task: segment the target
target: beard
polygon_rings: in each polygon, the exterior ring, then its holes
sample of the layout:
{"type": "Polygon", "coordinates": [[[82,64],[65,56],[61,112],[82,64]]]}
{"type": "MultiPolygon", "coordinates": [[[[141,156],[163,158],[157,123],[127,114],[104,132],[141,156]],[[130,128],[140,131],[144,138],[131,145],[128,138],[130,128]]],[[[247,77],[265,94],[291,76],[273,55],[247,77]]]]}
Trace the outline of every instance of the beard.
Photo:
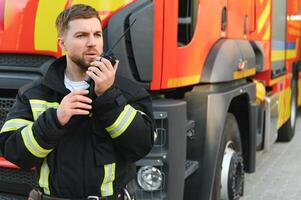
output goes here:
{"type": "Polygon", "coordinates": [[[84,56],[78,56],[72,55],[74,56],[70,55],[69,56],[70,60],[77,65],[79,69],[83,72],[86,72],[89,67],[91,67],[90,63],[96,60],[92,59],[85,59],[84,56]]]}
{"type": "Polygon", "coordinates": [[[87,69],[90,67],[90,63],[94,61],[93,60],[89,61],[87,61],[83,58],[77,57],[70,57],[70,58],[72,61],[73,62],[78,66],[80,70],[84,72],[88,70],[87,69]]]}

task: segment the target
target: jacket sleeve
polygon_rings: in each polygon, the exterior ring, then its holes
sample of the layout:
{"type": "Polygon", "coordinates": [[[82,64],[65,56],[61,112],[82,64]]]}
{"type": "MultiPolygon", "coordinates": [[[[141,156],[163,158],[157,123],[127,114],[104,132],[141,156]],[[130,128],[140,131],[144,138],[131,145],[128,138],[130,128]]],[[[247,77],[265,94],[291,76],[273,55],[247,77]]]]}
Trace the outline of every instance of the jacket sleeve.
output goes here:
{"type": "Polygon", "coordinates": [[[54,148],[59,138],[63,133],[63,130],[58,125],[56,114],[56,110],[52,108],[48,109],[38,117],[36,121],[34,121],[33,116],[29,102],[27,98],[18,94],[14,105],[8,115],[5,122],[0,131],[0,145],[1,151],[4,157],[11,162],[22,168],[30,168],[41,164],[44,159],[54,148]]]}
{"type": "Polygon", "coordinates": [[[96,113],[94,125],[106,130],[113,142],[115,149],[129,162],[134,162],[144,157],[151,149],[153,145],[154,131],[154,122],[150,95],[142,88],[134,93],[135,94],[130,101],[126,99],[121,90],[116,87],[112,87],[102,95],[98,97],[93,103],[93,113],[96,113]]]}

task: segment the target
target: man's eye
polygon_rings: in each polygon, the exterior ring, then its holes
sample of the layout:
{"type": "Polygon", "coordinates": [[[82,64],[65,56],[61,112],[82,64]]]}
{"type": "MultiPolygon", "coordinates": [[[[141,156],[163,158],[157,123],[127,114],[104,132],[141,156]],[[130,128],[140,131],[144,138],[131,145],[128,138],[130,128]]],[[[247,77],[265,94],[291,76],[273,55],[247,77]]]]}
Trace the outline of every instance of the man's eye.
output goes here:
{"type": "Polygon", "coordinates": [[[102,37],[102,34],[100,33],[95,35],[97,36],[95,37],[102,37]]]}
{"type": "Polygon", "coordinates": [[[84,37],[84,35],[76,35],[76,38],[80,38],[84,37]]]}

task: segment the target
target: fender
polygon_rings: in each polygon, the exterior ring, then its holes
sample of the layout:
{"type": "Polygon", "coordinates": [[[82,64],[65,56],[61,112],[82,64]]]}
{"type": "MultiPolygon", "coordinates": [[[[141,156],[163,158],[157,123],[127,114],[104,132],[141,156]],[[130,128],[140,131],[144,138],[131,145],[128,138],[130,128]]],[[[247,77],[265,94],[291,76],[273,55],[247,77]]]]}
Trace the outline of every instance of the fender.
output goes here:
{"type": "Polygon", "coordinates": [[[215,173],[217,162],[219,149],[221,141],[225,119],[231,103],[234,98],[243,95],[247,96],[246,100],[247,110],[250,112],[243,115],[249,115],[250,120],[247,121],[249,129],[242,132],[242,128],[240,127],[241,134],[245,134],[247,144],[246,155],[244,152],[245,166],[246,171],[250,172],[254,171],[256,147],[256,133],[254,127],[256,127],[256,117],[254,117],[256,112],[253,108],[255,101],[255,86],[253,83],[249,83],[243,80],[240,80],[229,83],[207,86],[209,85],[202,85],[195,88],[186,95],[188,118],[195,120],[195,130],[197,134],[195,139],[187,141],[187,159],[200,161],[199,170],[194,174],[193,178],[186,180],[185,191],[185,199],[211,199],[215,173]]]}
{"type": "Polygon", "coordinates": [[[244,72],[242,76],[239,76],[239,78],[243,78],[247,76],[254,75],[256,71],[261,69],[263,64],[262,51],[257,43],[245,40],[222,39],[217,41],[210,51],[207,58],[205,63],[204,70],[201,75],[200,83],[214,83],[230,81],[238,79],[235,75],[235,73],[244,72]]]}

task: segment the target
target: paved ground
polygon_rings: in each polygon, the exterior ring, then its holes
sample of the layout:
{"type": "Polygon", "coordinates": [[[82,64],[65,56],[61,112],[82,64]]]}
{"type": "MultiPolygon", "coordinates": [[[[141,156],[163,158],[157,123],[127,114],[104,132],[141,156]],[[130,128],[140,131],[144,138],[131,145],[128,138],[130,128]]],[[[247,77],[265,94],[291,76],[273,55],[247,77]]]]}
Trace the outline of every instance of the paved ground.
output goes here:
{"type": "Polygon", "coordinates": [[[296,134],[292,141],[288,143],[278,143],[274,144],[269,152],[261,153],[257,154],[257,158],[256,173],[252,174],[247,174],[245,184],[245,194],[242,200],[301,200],[301,115],[299,110],[299,114],[296,129],[296,134]]]}

